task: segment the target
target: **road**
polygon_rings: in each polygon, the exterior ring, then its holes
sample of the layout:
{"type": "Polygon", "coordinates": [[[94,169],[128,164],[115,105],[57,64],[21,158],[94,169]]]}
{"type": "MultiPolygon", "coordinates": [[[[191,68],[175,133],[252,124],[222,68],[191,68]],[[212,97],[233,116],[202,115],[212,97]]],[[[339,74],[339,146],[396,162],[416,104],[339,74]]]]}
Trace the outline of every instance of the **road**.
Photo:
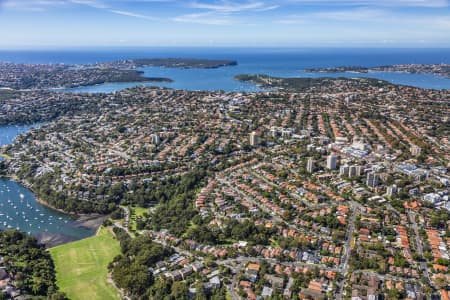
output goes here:
{"type": "Polygon", "coordinates": [[[342,277],[343,279],[337,284],[339,289],[336,295],[336,299],[340,300],[342,297],[343,290],[347,274],[348,274],[348,264],[350,255],[351,247],[351,242],[353,238],[353,233],[355,229],[355,224],[356,218],[360,211],[360,204],[353,201],[349,201],[349,203],[352,213],[347,229],[346,234],[346,241],[344,245],[343,244],[344,250],[344,254],[341,260],[340,270],[343,276],[342,277]]]}
{"type": "MultiPolygon", "coordinates": [[[[416,221],[416,217],[417,217],[416,213],[412,211],[408,211],[408,216],[414,232],[415,238],[414,238],[416,245],[416,249],[417,253],[421,255],[423,259],[423,248],[422,239],[419,232],[418,226],[416,221]]],[[[432,287],[433,283],[429,275],[428,266],[426,262],[420,262],[420,266],[424,274],[428,281],[432,287]]]]}
{"type": "Polygon", "coordinates": [[[341,267],[344,276],[347,275],[348,269],[349,254],[351,249],[351,242],[353,238],[353,233],[355,229],[355,224],[356,218],[359,213],[359,204],[356,203],[351,201],[352,202],[349,202],[352,213],[347,229],[346,234],[346,241],[344,245],[343,246],[345,251],[341,261],[341,267]]]}
{"type": "Polygon", "coordinates": [[[130,210],[127,207],[121,206],[120,207],[124,212],[123,226],[119,221],[113,223],[114,226],[123,230],[130,236],[132,237],[133,236],[129,230],[128,227],[130,214],[130,210]]]}
{"type": "Polygon", "coordinates": [[[237,293],[236,291],[238,287],[238,276],[240,272],[244,265],[243,264],[239,264],[238,268],[234,269],[232,269],[234,274],[232,279],[232,283],[229,285],[227,285],[227,287],[231,295],[233,300],[241,300],[241,298],[237,293]]]}
{"type": "Polygon", "coordinates": [[[281,262],[277,259],[257,257],[237,256],[239,257],[223,260],[219,260],[215,262],[219,265],[224,265],[228,267],[234,271],[233,264],[246,264],[250,262],[259,262],[264,261],[272,265],[277,264],[283,265],[283,266],[295,268],[296,267],[304,267],[317,268],[329,271],[333,271],[335,272],[339,271],[339,268],[334,268],[328,267],[323,264],[319,264],[305,263],[300,261],[290,262],[281,262]]]}
{"type": "Polygon", "coordinates": [[[388,280],[403,282],[413,282],[418,284],[420,285],[424,284],[418,279],[411,278],[407,278],[395,276],[388,274],[381,274],[376,272],[365,270],[357,270],[353,273],[363,274],[365,275],[378,277],[379,279],[383,281],[388,280]]]}

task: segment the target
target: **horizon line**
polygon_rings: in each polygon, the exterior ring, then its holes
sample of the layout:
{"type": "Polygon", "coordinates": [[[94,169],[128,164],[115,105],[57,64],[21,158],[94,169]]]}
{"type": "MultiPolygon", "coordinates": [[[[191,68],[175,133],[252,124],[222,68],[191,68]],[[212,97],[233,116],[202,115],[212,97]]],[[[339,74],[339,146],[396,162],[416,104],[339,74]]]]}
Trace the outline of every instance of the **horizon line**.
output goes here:
{"type": "Polygon", "coordinates": [[[130,46],[118,45],[90,46],[86,45],[78,46],[53,46],[50,45],[46,46],[28,46],[6,47],[0,47],[0,51],[44,51],[78,50],[115,49],[115,50],[120,49],[238,49],[242,50],[249,49],[274,50],[292,50],[315,49],[324,50],[331,49],[329,50],[338,49],[368,49],[381,50],[383,49],[390,50],[450,50],[450,45],[446,46],[378,46],[370,45],[340,46],[313,46],[315,45],[307,46],[262,46],[226,45],[222,46],[204,45],[195,46],[181,45],[154,45],[150,46],[136,45],[128,45],[130,46]]]}

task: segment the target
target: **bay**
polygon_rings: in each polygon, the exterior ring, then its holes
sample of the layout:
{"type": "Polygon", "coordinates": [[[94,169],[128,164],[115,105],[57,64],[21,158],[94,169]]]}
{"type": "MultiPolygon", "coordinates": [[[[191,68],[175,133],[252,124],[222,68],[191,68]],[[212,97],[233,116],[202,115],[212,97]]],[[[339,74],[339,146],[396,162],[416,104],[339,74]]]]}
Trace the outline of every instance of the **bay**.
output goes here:
{"type": "Polygon", "coordinates": [[[0,146],[6,145],[12,143],[16,137],[20,134],[29,130],[36,127],[40,126],[40,124],[34,124],[32,125],[16,125],[4,126],[0,126],[0,146]]]}
{"type": "Polygon", "coordinates": [[[427,64],[450,63],[450,49],[317,49],[309,48],[303,49],[243,48],[116,48],[108,49],[97,49],[20,51],[0,51],[0,60],[27,63],[63,63],[72,64],[91,63],[136,58],[165,58],[169,57],[188,58],[226,59],[237,60],[239,65],[214,69],[183,69],[154,67],[142,68],[146,76],[155,77],[169,77],[175,81],[171,83],[164,82],[160,83],[153,82],[145,83],[112,83],[61,90],[68,92],[112,92],[139,85],[152,86],[161,86],[178,89],[191,90],[258,91],[254,85],[233,80],[235,76],[241,74],[265,74],[274,76],[285,77],[369,77],[385,80],[393,83],[433,89],[450,89],[450,78],[423,74],[410,74],[387,72],[377,72],[366,74],[342,73],[308,73],[303,70],[310,68],[315,68],[345,66],[363,66],[370,67],[397,64],[409,64],[422,63],[427,64]]]}
{"type": "MultiPolygon", "coordinates": [[[[19,183],[6,178],[0,178],[0,229],[16,229],[28,233],[37,237],[41,241],[51,246],[88,237],[95,233],[94,229],[81,226],[77,220],[70,215],[64,214],[49,208],[39,203],[33,193],[19,183]]],[[[18,135],[40,125],[39,123],[32,125],[28,125],[0,126],[0,146],[12,143],[18,135]]]]}

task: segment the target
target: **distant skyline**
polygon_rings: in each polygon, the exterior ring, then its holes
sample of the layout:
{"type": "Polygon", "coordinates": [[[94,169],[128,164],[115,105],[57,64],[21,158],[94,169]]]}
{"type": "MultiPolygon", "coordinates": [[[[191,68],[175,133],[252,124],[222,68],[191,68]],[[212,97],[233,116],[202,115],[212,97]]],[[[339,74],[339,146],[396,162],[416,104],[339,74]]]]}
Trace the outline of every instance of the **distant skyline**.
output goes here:
{"type": "Polygon", "coordinates": [[[414,48],[435,47],[450,48],[450,0],[252,0],[234,1],[178,0],[0,0],[0,49],[14,49],[90,47],[246,47],[406,47],[414,48]]]}

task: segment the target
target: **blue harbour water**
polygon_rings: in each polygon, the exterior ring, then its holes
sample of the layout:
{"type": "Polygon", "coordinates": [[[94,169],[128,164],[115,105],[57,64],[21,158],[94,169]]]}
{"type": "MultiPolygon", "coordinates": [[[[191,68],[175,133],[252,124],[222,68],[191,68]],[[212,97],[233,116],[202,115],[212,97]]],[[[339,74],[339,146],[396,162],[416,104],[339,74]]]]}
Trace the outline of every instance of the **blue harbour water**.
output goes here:
{"type": "Polygon", "coordinates": [[[32,192],[16,182],[10,180],[0,179],[0,229],[15,229],[23,231],[33,235],[44,233],[62,235],[69,237],[69,240],[75,240],[87,237],[93,234],[93,230],[83,227],[74,226],[75,220],[68,215],[57,212],[44,206],[37,202],[35,197],[32,192]]]}
{"type": "Polygon", "coordinates": [[[319,73],[306,73],[303,69],[312,68],[347,66],[363,66],[370,67],[396,64],[419,63],[450,63],[450,49],[266,49],[212,48],[208,49],[196,48],[115,48],[113,49],[99,49],[71,51],[0,51],[0,60],[25,63],[64,63],[71,64],[90,63],[135,58],[165,58],[169,57],[186,58],[228,59],[237,61],[239,65],[214,69],[183,69],[152,67],[142,68],[146,76],[155,77],[169,77],[175,81],[171,83],[113,83],[77,88],[69,90],[75,92],[111,92],[138,85],[157,86],[163,86],[177,89],[196,90],[253,91],[258,90],[254,85],[233,80],[235,76],[241,74],[264,74],[283,77],[321,77],[325,76],[338,77],[370,77],[382,79],[394,83],[434,89],[450,89],[450,78],[446,78],[432,75],[379,72],[367,74],[341,73],[337,74],[319,73]]]}
{"type": "MultiPolygon", "coordinates": [[[[15,181],[0,178],[0,229],[17,229],[36,236],[59,236],[62,240],[67,241],[81,239],[91,235],[96,231],[83,227],[75,226],[75,219],[68,215],[57,212],[44,206],[37,202],[35,197],[31,191],[15,181]]],[[[39,125],[26,125],[22,126],[0,126],[0,146],[11,143],[19,134],[39,125]]]]}
{"type": "Polygon", "coordinates": [[[0,146],[6,145],[12,143],[16,137],[20,134],[29,130],[32,128],[35,128],[41,125],[37,124],[33,124],[35,125],[18,125],[4,126],[0,126],[0,146]]]}

